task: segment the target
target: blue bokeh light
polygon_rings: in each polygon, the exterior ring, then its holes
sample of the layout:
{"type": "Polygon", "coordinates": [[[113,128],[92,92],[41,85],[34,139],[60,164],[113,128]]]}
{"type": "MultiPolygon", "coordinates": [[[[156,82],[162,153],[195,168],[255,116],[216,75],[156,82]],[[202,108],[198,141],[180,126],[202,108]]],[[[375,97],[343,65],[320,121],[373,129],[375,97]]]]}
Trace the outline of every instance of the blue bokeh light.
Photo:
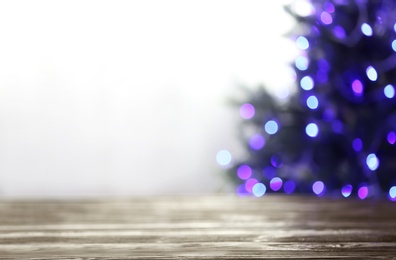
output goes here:
{"type": "Polygon", "coordinates": [[[388,84],[384,89],[384,94],[388,99],[389,97],[389,99],[394,97],[395,95],[395,90],[393,86],[394,85],[388,84]]]}
{"type": "Polygon", "coordinates": [[[285,182],[283,186],[284,188],[284,190],[286,194],[290,194],[294,192],[295,191],[296,185],[294,181],[290,180],[289,180],[285,182]]]}
{"type": "Polygon", "coordinates": [[[268,121],[265,125],[264,128],[267,133],[271,135],[275,134],[278,130],[279,128],[278,123],[273,120],[268,121]]]}
{"type": "Polygon", "coordinates": [[[396,199],[396,186],[392,186],[389,190],[389,198],[393,201],[395,201],[396,199]]]}
{"type": "Polygon", "coordinates": [[[226,166],[229,165],[232,159],[232,156],[230,152],[226,150],[222,150],[218,152],[216,156],[217,163],[222,166],[226,166]]]}
{"type": "Polygon", "coordinates": [[[396,52],[396,40],[393,40],[392,43],[392,45],[391,45],[394,52],[396,52]]]}
{"type": "Polygon", "coordinates": [[[363,23],[361,26],[361,30],[363,34],[367,36],[371,36],[373,35],[373,31],[370,25],[366,23],[363,23]]]}
{"type": "Polygon", "coordinates": [[[368,78],[372,81],[376,81],[378,77],[378,74],[376,70],[372,66],[368,66],[370,67],[367,67],[366,72],[368,78]]]}
{"type": "Polygon", "coordinates": [[[303,50],[305,50],[309,48],[309,42],[306,37],[302,36],[300,36],[296,39],[296,43],[298,47],[299,48],[303,50]]]}
{"type": "Polygon", "coordinates": [[[307,105],[310,109],[314,109],[318,108],[319,102],[317,98],[315,97],[317,96],[311,95],[313,96],[308,97],[307,102],[306,100],[307,105]]]}
{"type": "Polygon", "coordinates": [[[366,163],[369,169],[373,171],[375,171],[379,166],[379,160],[377,156],[373,153],[372,153],[368,155],[366,159],[366,163]]]}
{"type": "Polygon", "coordinates": [[[318,135],[319,131],[319,130],[318,126],[314,123],[311,123],[307,125],[305,129],[307,135],[311,137],[316,137],[318,135]]]}
{"type": "Polygon", "coordinates": [[[299,70],[304,71],[308,69],[309,62],[307,58],[303,56],[300,56],[296,58],[295,63],[296,66],[299,70]]]}
{"type": "Polygon", "coordinates": [[[307,91],[312,89],[314,86],[314,82],[312,78],[313,77],[308,76],[304,76],[300,81],[300,85],[302,89],[307,90],[307,91]]]}
{"type": "Polygon", "coordinates": [[[357,138],[353,140],[352,145],[353,149],[357,152],[361,151],[363,147],[363,143],[361,139],[359,138],[357,138]]]}
{"type": "Polygon", "coordinates": [[[351,194],[353,189],[352,185],[348,185],[350,184],[343,186],[341,192],[344,197],[349,197],[351,194]]]}
{"type": "Polygon", "coordinates": [[[252,191],[253,195],[257,197],[259,197],[263,196],[266,192],[266,186],[262,183],[257,183],[253,186],[252,191]]]}

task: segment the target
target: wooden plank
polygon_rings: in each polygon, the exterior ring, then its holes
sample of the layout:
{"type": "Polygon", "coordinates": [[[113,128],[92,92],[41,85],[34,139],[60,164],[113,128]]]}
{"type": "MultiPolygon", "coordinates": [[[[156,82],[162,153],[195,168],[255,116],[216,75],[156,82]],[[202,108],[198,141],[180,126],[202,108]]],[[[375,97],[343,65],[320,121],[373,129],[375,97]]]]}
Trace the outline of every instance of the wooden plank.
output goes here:
{"type": "Polygon", "coordinates": [[[106,199],[91,201],[0,201],[0,259],[180,259],[304,259],[308,258],[323,259],[364,259],[368,258],[391,259],[396,256],[396,206],[393,202],[350,199],[336,200],[325,198],[298,196],[273,196],[269,195],[259,199],[228,196],[219,196],[153,197],[126,199],[106,199]]]}

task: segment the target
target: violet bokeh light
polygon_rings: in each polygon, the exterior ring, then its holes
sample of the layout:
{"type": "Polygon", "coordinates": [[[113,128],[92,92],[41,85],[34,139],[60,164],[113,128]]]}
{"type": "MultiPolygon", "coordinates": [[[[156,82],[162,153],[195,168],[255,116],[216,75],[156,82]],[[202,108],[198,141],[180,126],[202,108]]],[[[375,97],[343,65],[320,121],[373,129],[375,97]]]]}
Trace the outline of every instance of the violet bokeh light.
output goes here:
{"type": "Polygon", "coordinates": [[[294,181],[290,180],[289,180],[285,182],[283,186],[284,190],[284,191],[286,194],[290,194],[294,192],[296,187],[296,185],[294,181]]]}
{"type": "Polygon", "coordinates": [[[332,18],[331,14],[330,14],[327,12],[322,12],[320,15],[320,20],[321,20],[323,24],[328,25],[332,23],[333,22],[333,18],[332,18]]]}
{"type": "Polygon", "coordinates": [[[249,143],[250,147],[254,150],[259,150],[263,148],[265,144],[265,140],[263,136],[259,134],[256,134],[250,138],[249,143]]]}
{"type": "Polygon", "coordinates": [[[329,13],[333,13],[335,11],[335,7],[334,6],[331,2],[328,1],[324,3],[324,9],[329,13]]]}
{"type": "Polygon", "coordinates": [[[346,37],[346,33],[343,27],[339,26],[335,26],[333,30],[333,32],[334,36],[335,36],[340,39],[344,39],[346,37]]]}
{"type": "Polygon", "coordinates": [[[368,195],[368,191],[369,191],[367,187],[365,186],[363,186],[359,188],[358,192],[358,196],[361,200],[365,199],[368,195]]]}
{"type": "Polygon", "coordinates": [[[247,119],[252,119],[255,114],[255,109],[253,105],[249,103],[244,103],[240,108],[240,114],[242,118],[247,119]]]}
{"type": "Polygon", "coordinates": [[[387,137],[387,141],[391,144],[393,144],[391,145],[395,144],[396,140],[396,136],[395,132],[392,131],[388,133],[387,137]]]}
{"type": "Polygon", "coordinates": [[[362,95],[363,91],[363,85],[361,81],[357,79],[353,81],[351,86],[353,91],[355,95],[360,96],[362,95]]]}
{"type": "Polygon", "coordinates": [[[272,178],[270,182],[270,187],[273,191],[277,191],[281,189],[283,182],[281,178],[277,177],[273,178],[272,178]]]}
{"type": "Polygon", "coordinates": [[[251,193],[252,191],[253,186],[257,183],[258,183],[258,180],[254,178],[252,178],[248,179],[245,183],[245,188],[247,192],[251,193]]]}
{"type": "Polygon", "coordinates": [[[317,181],[312,185],[312,189],[315,194],[319,196],[322,196],[324,194],[325,190],[325,186],[323,182],[321,181],[317,181]]]}
{"type": "Polygon", "coordinates": [[[245,180],[251,177],[252,173],[252,170],[250,166],[246,165],[242,165],[240,166],[239,166],[237,170],[237,174],[240,179],[245,180]]]}
{"type": "Polygon", "coordinates": [[[348,185],[350,184],[343,186],[341,190],[342,195],[345,197],[349,197],[351,195],[353,187],[351,186],[353,185],[348,185]]]}

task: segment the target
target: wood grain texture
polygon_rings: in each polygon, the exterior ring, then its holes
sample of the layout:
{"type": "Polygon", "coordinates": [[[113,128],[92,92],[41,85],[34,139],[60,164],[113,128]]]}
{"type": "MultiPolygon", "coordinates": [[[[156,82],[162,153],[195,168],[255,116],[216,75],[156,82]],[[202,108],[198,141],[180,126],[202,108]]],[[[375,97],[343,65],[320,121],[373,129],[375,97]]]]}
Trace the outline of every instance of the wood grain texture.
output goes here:
{"type": "Polygon", "coordinates": [[[0,201],[0,259],[308,259],[396,259],[396,204],[384,201],[359,201],[355,199],[334,200],[321,198],[297,196],[266,196],[259,199],[228,196],[191,197],[160,197],[87,201],[0,201]]]}

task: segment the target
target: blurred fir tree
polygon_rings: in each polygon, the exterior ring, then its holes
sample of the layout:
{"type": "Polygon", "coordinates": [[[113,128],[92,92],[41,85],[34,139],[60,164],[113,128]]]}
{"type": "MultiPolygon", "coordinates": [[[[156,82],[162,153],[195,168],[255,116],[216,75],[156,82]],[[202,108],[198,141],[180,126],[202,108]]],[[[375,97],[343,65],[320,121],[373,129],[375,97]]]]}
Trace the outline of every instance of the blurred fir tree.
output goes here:
{"type": "Polygon", "coordinates": [[[391,200],[396,199],[396,160],[396,108],[394,83],[396,85],[396,1],[392,0],[319,0],[308,2],[299,0],[285,8],[298,22],[293,34],[288,36],[294,41],[301,52],[292,66],[295,72],[296,91],[285,104],[281,104],[263,88],[251,93],[249,99],[240,108],[242,119],[242,138],[245,143],[248,154],[247,158],[236,163],[230,169],[230,174],[239,185],[238,194],[261,196],[266,192],[305,193],[314,193],[320,196],[327,194],[341,194],[345,197],[355,194],[362,199],[386,193],[391,200]]]}

